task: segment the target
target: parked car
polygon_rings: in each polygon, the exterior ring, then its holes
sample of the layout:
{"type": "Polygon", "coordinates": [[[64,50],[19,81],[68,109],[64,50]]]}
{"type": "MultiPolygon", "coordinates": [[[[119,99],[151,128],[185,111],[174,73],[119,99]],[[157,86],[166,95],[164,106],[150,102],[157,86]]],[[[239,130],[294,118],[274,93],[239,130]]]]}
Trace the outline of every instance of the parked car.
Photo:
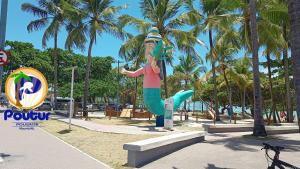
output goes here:
{"type": "Polygon", "coordinates": [[[88,110],[97,110],[98,109],[98,105],[94,103],[90,104],[87,105],[88,110]]]}
{"type": "Polygon", "coordinates": [[[133,108],[133,105],[129,104],[126,104],[126,108],[131,109],[133,108]]]}
{"type": "Polygon", "coordinates": [[[5,94],[0,94],[0,104],[8,106],[7,105],[9,104],[6,98],[5,94]]]}
{"type": "Polygon", "coordinates": [[[98,108],[100,112],[101,111],[105,111],[106,105],[104,104],[99,104],[98,108]]]}
{"type": "Polygon", "coordinates": [[[123,106],[119,104],[114,103],[110,103],[106,106],[113,108],[114,110],[121,111],[123,108],[123,106]]]}
{"type": "Polygon", "coordinates": [[[37,108],[37,110],[42,111],[51,111],[52,107],[51,102],[45,101],[42,105],[37,108]]]}
{"type": "Polygon", "coordinates": [[[69,102],[70,104],[70,98],[66,97],[66,98],[61,97],[57,97],[57,110],[69,110],[69,105],[70,107],[69,102]]]}

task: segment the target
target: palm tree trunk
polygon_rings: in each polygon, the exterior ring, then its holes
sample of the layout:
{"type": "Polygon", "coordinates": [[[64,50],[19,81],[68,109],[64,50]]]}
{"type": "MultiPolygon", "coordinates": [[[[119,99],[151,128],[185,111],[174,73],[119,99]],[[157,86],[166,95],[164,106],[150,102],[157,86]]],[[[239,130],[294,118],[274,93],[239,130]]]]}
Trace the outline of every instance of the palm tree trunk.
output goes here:
{"type": "Polygon", "coordinates": [[[92,47],[94,42],[94,38],[92,37],[91,37],[88,50],[88,54],[87,67],[85,79],[84,93],[83,108],[83,115],[86,119],[88,118],[87,101],[87,100],[89,96],[89,83],[90,79],[89,79],[91,68],[91,63],[92,55],[91,57],[92,47]]]}
{"type": "Polygon", "coordinates": [[[300,40],[299,42],[300,36],[300,1],[298,0],[289,0],[288,3],[288,11],[290,19],[291,31],[291,49],[293,59],[294,73],[294,77],[296,93],[297,113],[299,129],[299,134],[300,132],[300,40]]]}
{"type": "MultiPolygon", "coordinates": [[[[268,49],[267,50],[267,55],[266,53],[267,63],[268,74],[269,84],[270,88],[269,89],[271,101],[271,113],[273,116],[273,123],[277,123],[275,111],[275,104],[273,96],[273,87],[272,78],[271,67],[270,63],[271,65],[270,53],[268,49]]],[[[271,118],[271,115],[270,116],[271,118]]]]}
{"type": "Polygon", "coordinates": [[[288,54],[288,49],[287,32],[286,25],[284,25],[283,28],[283,36],[286,42],[287,46],[284,47],[283,50],[284,69],[285,82],[286,92],[286,101],[287,109],[286,107],[287,113],[287,121],[289,122],[293,122],[293,112],[291,108],[291,98],[290,89],[289,72],[288,54]]]}
{"type": "Polygon", "coordinates": [[[57,109],[57,95],[58,79],[58,52],[57,47],[58,37],[58,33],[59,32],[55,31],[54,38],[54,49],[53,53],[54,65],[54,108],[57,109]]]}
{"type": "Polygon", "coordinates": [[[246,92],[246,87],[244,87],[243,92],[242,105],[242,115],[244,119],[245,116],[245,106],[246,92]]]}
{"type": "Polygon", "coordinates": [[[226,75],[226,68],[225,70],[224,66],[222,66],[223,68],[222,67],[223,71],[223,75],[226,85],[228,97],[229,107],[229,111],[228,113],[230,117],[230,122],[231,120],[233,111],[232,113],[232,93],[230,85],[229,87],[229,82],[226,75]]]}
{"type": "Polygon", "coordinates": [[[213,57],[213,44],[212,35],[212,31],[213,30],[209,29],[209,34],[210,50],[211,55],[212,69],[213,78],[214,90],[213,96],[214,98],[214,110],[216,114],[216,121],[220,121],[219,111],[218,106],[217,89],[216,79],[215,62],[214,58],[213,57]]]}
{"type": "Polygon", "coordinates": [[[168,98],[168,91],[167,80],[166,65],[165,60],[162,61],[163,71],[164,83],[165,97],[166,98],[168,98]]]}
{"type": "MultiPolygon", "coordinates": [[[[163,75],[164,85],[165,94],[165,98],[168,98],[169,97],[168,92],[167,78],[166,65],[166,60],[162,60],[163,75]]],[[[161,33],[162,39],[164,39],[166,35],[163,33],[166,32],[161,30],[163,30],[161,26],[161,24],[157,23],[156,27],[158,28],[160,33],[161,33]]]]}
{"type": "Polygon", "coordinates": [[[250,24],[251,32],[252,48],[252,52],[253,58],[252,56],[253,68],[254,89],[254,122],[253,135],[256,136],[266,136],[267,134],[265,129],[264,122],[262,114],[262,100],[260,84],[259,68],[258,49],[258,37],[257,33],[256,14],[256,0],[250,0],[250,24]]]}
{"type": "MultiPolygon", "coordinates": [[[[187,90],[187,86],[188,82],[186,78],[184,81],[185,81],[185,90],[187,90]]],[[[187,104],[186,103],[186,99],[184,102],[184,109],[187,110],[186,106],[187,104]]]]}

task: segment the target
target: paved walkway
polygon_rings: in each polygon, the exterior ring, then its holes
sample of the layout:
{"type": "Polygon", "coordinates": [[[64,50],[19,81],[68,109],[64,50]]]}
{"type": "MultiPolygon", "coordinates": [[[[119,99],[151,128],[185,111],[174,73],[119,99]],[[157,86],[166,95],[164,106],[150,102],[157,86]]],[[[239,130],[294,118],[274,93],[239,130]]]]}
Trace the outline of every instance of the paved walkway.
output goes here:
{"type": "Polygon", "coordinates": [[[280,159],[296,166],[300,168],[300,134],[293,134],[277,135],[270,137],[271,139],[266,140],[258,139],[248,136],[241,136],[244,135],[249,135],[252,133],[233,133],[211,134],[207,134],[205,142],[196,144],[182,149],[149,164],[141,168],[144,169],[198,169],[202,168],[209,169],[221,169],[225,168],[230,169],[260,169],[267,168],[267,163],[264,151],[261,152],[262,142],[267,142],[273,145],[279,145],[286,148],[280,155],[280,159]]]}
{"type": "Polygon", "coordinates": [[[41,128],[36,128],[33,130],[21,130],[18,128],[14,127],[15,125],[13,121],[4,121],[2,112],[0,115],[0,168],[3,169],[105,169],[110,168],[102,163],[90,157],[83,153],[42,130],[41,128]]]}
{"type": "MultiPolygon", "coordinates": [[[[166,130],[160,127],[148,126],[137,126],[117,125],[104,125],[88,121],[81,119],[76,119],[72,118],[71,123],[74,125],[82,127],[90,130],[104,132],[110,133],[125,134],[156,134],[165,135],[172,134],[180,132],[184,132],[178,130],[172,131],[166,130]]],[[[58,118],[58,120],[64,122],[68,123],[70,119],[66,118],[58,118]]]]}
{"type": "MultiPolygon", "coordinates": [[[[125,134],[152,134],[167,135],[176,133],[185,132],[184,131],[176,129],[173,131],[166,130],[160,127],[150,126],[139,126],[117,125],[106,125],[80,119],[76,119],[72,118],[71,123],[74,125],[82,127],[90,130],[104,132],[110,133],[125,134]]],[[[185,125],[189,127],[202,127],[202,124],[213,124],[213,120],[203,119],[198,119],[198,122],[196,122],[196,118],[190,117],[189,116],[189,120],[185,121],[185,125]]],[[[51,116],[54,118],[60,121],[64,122],[69,123],[69,119],[63,116],[54,116],[56,117],[51,116]]],[[[247,124],[251,125],[252,122],[253,124],[253,120],[241,120],[237,122],[239,123],[237,124],[247,124]]],[[[95,112],[95,113],[90,116],[92,117],[104,117],[104,116],[103,112],[95,112]]],[[[174,121],[180,121],[180,116],[174,116],[174,121]]],[[[220,122],[217,122],[223,124],[229,123],[229,121],[224,121],[220,122]]]]}

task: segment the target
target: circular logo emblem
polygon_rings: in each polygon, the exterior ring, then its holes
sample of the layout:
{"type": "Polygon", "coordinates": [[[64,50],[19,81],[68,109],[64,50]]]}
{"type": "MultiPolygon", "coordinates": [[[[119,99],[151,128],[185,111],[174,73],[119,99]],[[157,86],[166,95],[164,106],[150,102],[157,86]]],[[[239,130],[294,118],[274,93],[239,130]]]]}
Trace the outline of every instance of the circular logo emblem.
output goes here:
{"type": "Polygon", "coordinates": [[[7,64],[8,60],[8,58],[9,58],[7,53],[4,51],[0,50],[0,66],[5,66],[7,64]]]}
{"type": "Polygon", "coordinates": [[[11,73],[7,79],[5,85],[5,92],[6,96],[10,103],[11,104],[19,109],[27,109],[25,110],[33,109],[41,105],[47,96],[48,90],[48,85],[46,79],[42,73],[35,69],[31,68],[19,68],[11,73]]]}

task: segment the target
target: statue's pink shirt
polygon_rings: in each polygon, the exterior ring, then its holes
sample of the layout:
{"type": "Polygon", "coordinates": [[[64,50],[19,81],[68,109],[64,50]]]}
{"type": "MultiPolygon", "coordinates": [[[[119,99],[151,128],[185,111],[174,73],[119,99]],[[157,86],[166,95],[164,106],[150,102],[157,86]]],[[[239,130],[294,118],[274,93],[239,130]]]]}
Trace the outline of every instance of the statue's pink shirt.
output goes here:
{"type": "Polygon", "coordinates": [[[143,74],[144,74],[144,78],[143,85],[144,88],[160,88],[160,80],[159,73],[155,73],[152,68],[150,64],[146,64],[145,67],[138,70],[134,72],[129,72],[126,74],[130,77],[137,77],[143,74]]]}

